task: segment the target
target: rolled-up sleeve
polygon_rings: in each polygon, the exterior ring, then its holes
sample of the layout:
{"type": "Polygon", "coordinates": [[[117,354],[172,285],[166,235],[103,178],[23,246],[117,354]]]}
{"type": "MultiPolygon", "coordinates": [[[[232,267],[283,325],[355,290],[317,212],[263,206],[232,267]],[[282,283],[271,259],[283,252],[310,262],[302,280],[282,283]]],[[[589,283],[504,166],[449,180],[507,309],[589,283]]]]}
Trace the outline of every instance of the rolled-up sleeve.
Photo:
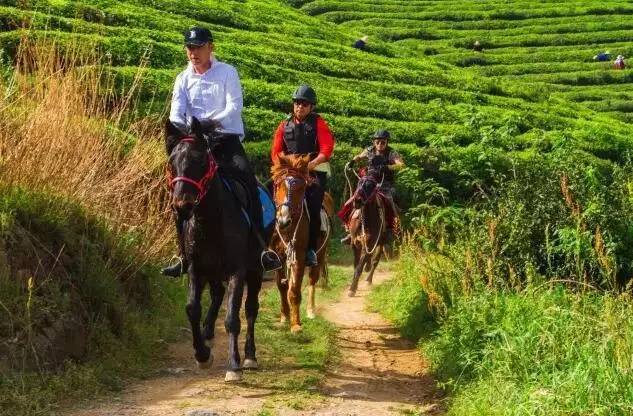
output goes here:
{"type": "Polygon", "coordinates": [[[224,109],[213,117],[214,120],[218,121],[222,124],[228,124],[224,121],[240,118],[243,107],[243,95],[239,76],[235,68],[231,67],[227,74],[227,77],[225,87],[225,95],[226,105],[224,109]]]}
{"type": "Polygon", "coordinates": [[[181,73],[176,78],[174,85],[171,103],[170,114],[169,118],[172,123],[180,124],[182,125],[186,124],[187,106],[187,93],[185,87],[183,74],[181,73]]]}

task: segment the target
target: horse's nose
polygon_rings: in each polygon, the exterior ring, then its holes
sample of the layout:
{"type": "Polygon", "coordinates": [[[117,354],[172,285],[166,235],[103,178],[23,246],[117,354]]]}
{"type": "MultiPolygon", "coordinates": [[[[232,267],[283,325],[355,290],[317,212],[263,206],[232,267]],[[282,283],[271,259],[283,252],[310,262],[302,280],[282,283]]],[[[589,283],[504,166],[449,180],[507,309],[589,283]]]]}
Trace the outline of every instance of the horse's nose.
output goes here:
{"type": "Polygon", "coordinates": [[[173,205],[175,209],[182,218],[187,219],[191,217],[195,203],[194,199],[189,197],[187,195],[182,198],[175,199],[173,202],[173,205]]]}
{"type": "Polygon", "coordinates": [[[291,218],[290,214],[290,210],[288,206],[284,205],[280,209],[278,214],[277,221],[280,227],[282,228],[287,227],[290,223],[291,218]]]}

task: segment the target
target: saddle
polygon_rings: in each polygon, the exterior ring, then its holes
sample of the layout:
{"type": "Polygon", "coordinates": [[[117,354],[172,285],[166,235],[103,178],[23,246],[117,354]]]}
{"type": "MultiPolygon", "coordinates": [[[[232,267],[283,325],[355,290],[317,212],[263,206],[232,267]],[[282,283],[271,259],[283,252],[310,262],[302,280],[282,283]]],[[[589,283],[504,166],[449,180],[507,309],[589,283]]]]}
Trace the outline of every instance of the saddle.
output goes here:
{"type": "MultiPolygon", "coordinates": [[[[382,192],[379,186],[376,187],[378,188],[374,191],[377,202],[381,205],[384,210],[385,220],[389,228],[391,229],[395,228],[398,214],[394,209],[394,205],[389,197],[382,192]]],[[[353,194],[343,205],[337,214],[337,215],[344,224],[348,225],[350,220],[357,214],[358,210],[354,210],[353,206],[355,195],[353,194]]]]}
{"type": "Polygon", "coordinates": [[[250,195],[247,186],[243,177],[244,173],[240,171],[226,162],[221,152],[221,143],[218,136],[210,135],[205,134],[208,146],[218,166],[218,174],[226,190],[234,196],[240,207],[243,215],[249,226],[251,226],[251,216],[254,209],[262,209],[263,213],[263,225],[266,229],[275,219],[275,211],[274,202],[267,189],[261,183],[257,182],[258,191],[258,195],[250,195]]]}

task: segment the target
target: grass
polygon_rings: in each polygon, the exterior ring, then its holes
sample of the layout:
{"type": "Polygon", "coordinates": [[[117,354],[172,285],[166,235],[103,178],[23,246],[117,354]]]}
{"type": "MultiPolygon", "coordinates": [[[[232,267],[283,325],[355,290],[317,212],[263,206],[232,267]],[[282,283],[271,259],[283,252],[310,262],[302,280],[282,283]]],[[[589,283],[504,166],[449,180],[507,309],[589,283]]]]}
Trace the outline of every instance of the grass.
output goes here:
{"type": "Polygon", "coordinates": [[[0,279],[0,301],[6,317],[0,327],[0,337],[3,347],[0,362],[3,368],[3,376],[0,380],[0,413],[16,415],[46,415],[63,401],[75,401],[111,390],[119,390],[127,378],[146,376],[168,341],[173,341],[176,327],[183,322],[177,297],[171,289],[163,286],[155,270],[147,266],[135,266],[130,247],[110,234],[102,222],[91,218],[76,204],[56,197],[8,188],[0,190],[0,215],[2,219],[2,256],[7,259],[9,265],[27,268],[33,282],[33,289],[24,290],[23,283],[6,274],[10,269],[3,269],[0,279]],[[72,324],[74,341],[86,343],[75,358],[51,355],[42,334],[49,334],[56,323],[72,324]]]}
{"type": "MultiPolygon", "coordinates": [[[[400,329],[403,335],[419,342],[420,351],[430,362],[433,373],[443,387],[453,394],[449,397],[449,415],[553,415],[572,414],[623,415],[630,414],[633,408],[633,391],[630,384],[631,358],[633,351],[633,302],[629,294],[603,293],[579,290],[554,284],[528,284],[520,291],[506,289],[492,290],[478,286],[466,293],[453,290],[450,305],[438,302],[438,291],[429,277],[434,274],[433,267],[451,268],[450,264],[433,254],[410,248],[404,249],[397,267],[397,278],[376,288],[370,298],[372,308],[386,316],[400,329]]],[[[449,279],[449,271],[444,270],[444,279],[449,279]]]]}

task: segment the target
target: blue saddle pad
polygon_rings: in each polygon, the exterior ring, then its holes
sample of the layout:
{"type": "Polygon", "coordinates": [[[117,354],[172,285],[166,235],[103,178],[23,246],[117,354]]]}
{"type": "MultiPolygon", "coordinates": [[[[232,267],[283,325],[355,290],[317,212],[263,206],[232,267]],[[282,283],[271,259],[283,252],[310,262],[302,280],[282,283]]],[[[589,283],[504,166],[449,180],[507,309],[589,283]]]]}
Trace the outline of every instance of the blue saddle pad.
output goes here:
{"type": "Polygon", "coordinates": [[[267,227],[275,221],[276,214],[276,210],[274,202],[271,197],[266,188],[262,185],[258,184],[259,195],[262,207],[263,215],[263,224],[265,228],[267,227]]]}

